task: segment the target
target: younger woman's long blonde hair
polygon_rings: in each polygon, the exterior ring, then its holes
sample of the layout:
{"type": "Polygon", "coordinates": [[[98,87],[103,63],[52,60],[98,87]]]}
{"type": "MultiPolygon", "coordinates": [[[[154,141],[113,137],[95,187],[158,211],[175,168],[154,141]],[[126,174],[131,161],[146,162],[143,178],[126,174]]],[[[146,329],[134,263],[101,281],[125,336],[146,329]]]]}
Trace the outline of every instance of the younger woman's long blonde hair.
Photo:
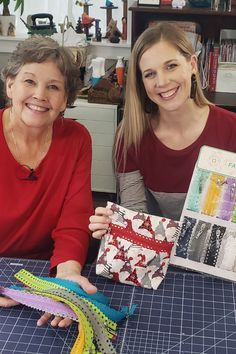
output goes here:
{"type": "MultiPolygon", "coordinates": [[[[154,114],[158,112],[158,105],[150,100],[145,90],[139,65],[142,55],[151,47],[162,40],[167,42],[174,46],[187,60],[191,60],[191,56],[195,54],[192,44],[188,39],[184,31],[177,26],[167,22],[161,22],[158,24],[145,30],[139,37],[135,43],[129,60],[127,79],[124,112],[123,118],[117,131],[113,149],[113,156],[116,170],[121,168],[118,157],[122,152],[122,165],[125,165],[128,149],[132,144],[137,152],[139,144],[144,133],[150,125],[150,119],[154,114]]],[[[210,103],[205,97],[202,90],[198,71],[196,74],[197,85],[196,96],[194,99],[195,103],[199,106],[203,106],[210,103]]]]}

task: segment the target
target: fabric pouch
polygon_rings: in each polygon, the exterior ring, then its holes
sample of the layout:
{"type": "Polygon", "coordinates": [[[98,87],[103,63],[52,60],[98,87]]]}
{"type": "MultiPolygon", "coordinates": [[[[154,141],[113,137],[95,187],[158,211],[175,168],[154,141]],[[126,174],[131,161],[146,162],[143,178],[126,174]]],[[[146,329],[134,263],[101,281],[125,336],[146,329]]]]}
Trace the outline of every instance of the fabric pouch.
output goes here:
{"type": "Polygon", "coordinates": [[[108,230],[101,241],[100,247],[96,264],[96,274],[122,283],[156,289],[164,278],[168,267],[171,251],[178,234],[179,228],[178,222],[165,218],[133,211],[108,201],[107,206],[114,212],[111,217],[112,221],[108,230]]]}

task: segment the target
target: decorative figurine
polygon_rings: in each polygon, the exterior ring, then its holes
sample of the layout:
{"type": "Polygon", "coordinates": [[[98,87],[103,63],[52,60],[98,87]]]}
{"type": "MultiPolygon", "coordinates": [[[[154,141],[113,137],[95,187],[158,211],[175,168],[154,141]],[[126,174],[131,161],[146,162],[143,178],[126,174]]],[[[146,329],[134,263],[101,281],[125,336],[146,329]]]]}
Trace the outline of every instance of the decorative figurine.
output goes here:
{"type": "Polygon", "coordinates": [[[90,0],[78,1],[78,0],[74,3],[77,5],[81,6],[88,5],[90,0]]]}
{"type": "Polygon", "coordinates": [[[127,40],[127,19],[126,17],[122,17],[122,40],[127,40]]]}
{"type": "Polygon", "coordinates": [[[76,27],[75,29],[76,33],[81,34],[79,33],[83,33],[83,27],[80,16],[77,22],[76,27]]]}
{"type": "Polygon", "coordinates": [[[98,28],[97,35],[96,33],[96,38],[97,42],[101,42],[102,38],[101,28],[98,28]]]}
{"type": "Polygon", "coordinates": [[[119,43],[120,39],[121,36],[122,38],[122,35],[118,28],[117,27],[117,20],[111,19],[108,25],[106,36],[111,43],[119,43]]]}
{"type": "Polygon", "coordinates": [[[99,25],[100,19],[95,19],[95,37],[97,41],[97,39],[98,31],[100,27],[99,25]]]}
{"type": "Polygon", "coordinates": [[[76,1],[75,4],[80,6],[83,7],[83,12],[87,13],[88,16],[89,14],[89,7],[94,5],[92,4],[91,4],[89,0],[85,0],[83,1],[76,1]]]}
{"type": "Polygon", "coordinates": [[[95,20],[95,18],[90,17],[88,14],[84,13],[82,15],[82,22],[83,26],[90,28],[93,24],[92,24],[95,20]]]}
{"type": "Polygon", "coordinates": [[[106,0],[105,5],[107,7],[113,7],[113,3],[111,1],[107,0],[106,0]]]}
{"type": "Polygon", "coordinates": [[[85,34],[86,32],[87,39],[93,35],[91,35],[89,33],[89,28],[93,26],[93,22],[95,21],[95,18],[90,17],[89,15],[84,12],[82,15],[82,23],[84,28],[85,34]]]}
{"type": "Polygon", "coordinates": [[[15,35],[15,27],[13,23],[11,22],[10,21],[7,33],[7,37],[8,36],[14,37],[15,35]]]}
{"type": "Polygon", "coordinates": [[[106,20],[107,28],[112,18],[112,10],[114,9],[118,9],[118,7],[113,5],[114,4],[110,1],[106,1],[105,6],[102,6],[99,8],[107,10],[106,11],[106,20]]]}

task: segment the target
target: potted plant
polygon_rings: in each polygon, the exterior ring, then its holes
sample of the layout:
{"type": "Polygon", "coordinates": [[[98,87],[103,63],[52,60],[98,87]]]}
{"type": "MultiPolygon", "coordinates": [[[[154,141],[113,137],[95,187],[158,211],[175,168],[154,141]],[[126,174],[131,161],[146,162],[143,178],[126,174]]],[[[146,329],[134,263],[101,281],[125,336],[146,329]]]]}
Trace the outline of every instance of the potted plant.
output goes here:
{"type": "Polygon", "coordinates": [[[20,8],[20,15],[22,15],[24,10],[24,0],[4,0],[0,0],[0,6],[2,3],[3,8],[2,9],[2,14],[0,17],[0,35],[4,35],[5,36],[10,35],[10,36],[14,35],[15,23],[15,15],[10,14],[9,5],[14,1],[15,3],[14,11],[16,11],[20,8]]]}

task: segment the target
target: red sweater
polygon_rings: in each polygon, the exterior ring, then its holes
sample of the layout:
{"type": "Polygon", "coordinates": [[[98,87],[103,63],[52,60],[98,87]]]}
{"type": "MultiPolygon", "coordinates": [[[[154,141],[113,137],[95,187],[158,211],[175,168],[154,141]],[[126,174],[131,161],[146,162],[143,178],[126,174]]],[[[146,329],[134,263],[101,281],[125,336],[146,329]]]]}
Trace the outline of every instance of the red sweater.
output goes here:
{"type": "MultiPolygon", "coordinates": [[[[200,148],[204,145],[206,145],[229,151],[236,152],[236,114],[227,110],[220,108],[216,106],[210,105],[210,110],[207,122],[203,131],[196,141],[184,149],[180,150],[173,150],[163,145],[155,135],[152,129],[148,130],[144,135],[140,145],[140,151],[137,157],[133,147],[128,151],[127,162],[125,172],[139,171],[143,177],[145,186],[149,189],[156,192],[177,193],[186,193],[188,189],[195,164],[199,154],[200,148]]],[[[122,167],[123,162],[118,161],[122,167]]],[[[117,172],[123,172],[122,168],[117,172]]]]}
{"type": "Polygon", "coordinates": [[[89,232],[88,228],[89,216],[93,213],[91,189],[91,162],[92,152],[90,135],[84,126],[69,119],[63,119],[59,118],[54,122],[52,143],[47,154],[35,171],[38,179],[34,181],[20,179],[20,166],[10,152],[3,135],[2,118],[3,110],[0,110],[0,219],[0,256],[39,259],[51,259],[51,267],[68,260],[77,260],[82,266],[86,258],[89,241],[89,232]]]}

